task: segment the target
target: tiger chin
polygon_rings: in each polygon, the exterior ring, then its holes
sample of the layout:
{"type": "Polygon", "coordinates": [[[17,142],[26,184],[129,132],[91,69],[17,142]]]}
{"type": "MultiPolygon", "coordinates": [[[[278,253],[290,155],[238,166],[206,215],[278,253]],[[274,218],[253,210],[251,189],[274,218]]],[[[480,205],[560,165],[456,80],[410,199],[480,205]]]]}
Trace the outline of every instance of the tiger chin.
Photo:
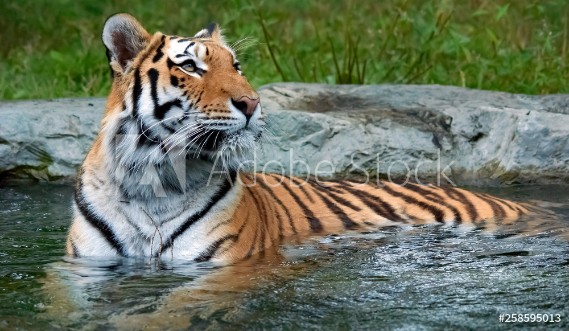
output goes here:
{"type": "Polygon", "coordinates": [[[113,81],[100,131],[79,172],[73,206],[73,217],[67,241],[67,254],[76,257],[150,257],[231,263],[249,258],[279,245],[288,238],[353,230],[375,229],[384,226],[435,223],[492,229],[515,223],[529,210],[520,204],[460,189],[409,184],[402,186],[387,182],[377,185],[338,181],[324,183],[311,180],[307,182],[274,174],[261,175],[237,173],[238,163],[256,148],[265,125],[260,98],[243,74],[235,53],[225,42],[219,27],[214,24],[190,37],[169,36],[158,32],[151,35],[129,14],[116,14],[106,21],[102,36],[113,77],[113,81]]]}

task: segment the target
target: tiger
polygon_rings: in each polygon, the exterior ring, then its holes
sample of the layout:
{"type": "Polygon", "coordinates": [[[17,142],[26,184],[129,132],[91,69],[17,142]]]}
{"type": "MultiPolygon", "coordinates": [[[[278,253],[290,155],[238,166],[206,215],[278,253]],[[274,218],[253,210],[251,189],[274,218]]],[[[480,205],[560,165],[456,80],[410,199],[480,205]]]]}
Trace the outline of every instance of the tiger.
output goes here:
{"type": "Polygon", "coordinates": [[[112,84],[100,130],[78,173],[72,208],[73,213],[66,246],[66,254],[73,257],[144,257],[230,264],[256,256],[289,240],[348,231],[376,230],[382,227],[428,224],[494,229],[514,224],[531,212],[527,205],[455,187],[412,184],[400,185],[392,182],[366,183],[339,179],[324,181],[313,178],[306,180],[291,176],[240,171],[239,163],[260,145],[267,124],[259,95],[245,77],[235,52],[226,42],[218,25],[213,23],[190,38],[156,32],[152,36],[131,14],[114,14],[105,22],[102,35],[112,76],[112,84]]]}

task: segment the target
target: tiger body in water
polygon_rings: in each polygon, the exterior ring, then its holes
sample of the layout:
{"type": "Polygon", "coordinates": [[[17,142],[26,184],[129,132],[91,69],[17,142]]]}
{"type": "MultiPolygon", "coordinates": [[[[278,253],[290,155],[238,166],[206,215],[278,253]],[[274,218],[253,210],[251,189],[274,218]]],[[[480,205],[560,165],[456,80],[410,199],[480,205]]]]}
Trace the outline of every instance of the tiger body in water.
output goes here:
{"type": "Polygon", "coordinates": [[[165,35],[159,32],[151,36],[132,16],[117,14],[108,19],[104,27],[103,38],[113,76],[113,82],[100,132],[79,173],[73,206],[74,214],[67,241],[67,254],[77,257],[169,257],[177,259],[231,263],[246,259],[278,245],[288,238],[353,230],[368,230],[386,226],[406,224],[461,224],[492,229],[518,220],[530,211],[521,204],[461,189],[410,184],[403,186],[391,183],[363,184],[346,181],[324,182],[270,174],[248,174],[236,172],[239,162],[256,148],[265,124],[259,97],[243,75],[233,50],[224,41],[218,26],[212,25],[189,38],[165,35]],[[224,173],[211,176],[218,159],[222,160],[224,173]]]}

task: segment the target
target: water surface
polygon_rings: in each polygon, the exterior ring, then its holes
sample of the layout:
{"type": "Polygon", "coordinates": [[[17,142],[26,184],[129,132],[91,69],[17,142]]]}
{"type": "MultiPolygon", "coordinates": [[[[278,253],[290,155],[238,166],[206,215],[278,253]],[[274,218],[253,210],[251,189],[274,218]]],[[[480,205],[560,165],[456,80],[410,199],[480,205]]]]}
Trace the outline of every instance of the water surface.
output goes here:
{"type": "MultiPolygon", "coordinates": [[[[220,269],[206,263],[121,259],[109,261],[63,259],[65,238],[70,216],[71,186],[35,184],[3,186],[0,190],[0,329],[46,330],[69,329],[101,330],[131,328],[166,329],[383,329],[509,329],[515,326],[531,329],[569,329],[569,242],[547,233],[531,237],[519,236],[499,238],[479,230],[466,232],[453,229],[430,226],[407,228],[386,228],[373,233],[362,233],[314,238],[303,244],[282,247],[282,259],[220,269]],[[507,324],[498,322],[499,313],[538,313],[561,314],[561,323],[539,323],[507,324]]],[[[557,229],[569,229],[569,208],[563,207],[569,200],[569,193],[563,187],[520,187],[515,188],[486,190],[503,197],[524,201],[535,199],[563,204],[552,208],[562,216],[557,229]]]]}

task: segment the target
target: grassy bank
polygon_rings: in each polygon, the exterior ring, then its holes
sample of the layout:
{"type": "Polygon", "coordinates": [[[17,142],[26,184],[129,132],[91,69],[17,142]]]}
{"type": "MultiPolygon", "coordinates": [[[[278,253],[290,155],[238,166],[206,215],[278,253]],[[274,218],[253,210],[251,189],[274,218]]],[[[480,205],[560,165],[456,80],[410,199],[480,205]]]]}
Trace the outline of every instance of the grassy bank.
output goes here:
{"type": "Polygon", "coordinates": [[[21,1],[0,1],[0,99],[13,99],[105,95],[110,85],[110,78],[100,34],[104,20],[113,13],[125,11],[134,15],[152,32],[159,30],[170,34],[191,35],[212,20],[221,24],[229,41],[250,38],[243,44],[253,44],[240,50],[244,71],[255,86],[277,81],[297,81],[335,83],[367,83],[442,84],[532,94],[569,92],[568,44],[569,4],[566,0],[526,0],[522,1],[488,0],[451,1],[429,0],[308,1],[298,0],[264,1],[167,1],[87,0],[19,0],[21,1]]]}

